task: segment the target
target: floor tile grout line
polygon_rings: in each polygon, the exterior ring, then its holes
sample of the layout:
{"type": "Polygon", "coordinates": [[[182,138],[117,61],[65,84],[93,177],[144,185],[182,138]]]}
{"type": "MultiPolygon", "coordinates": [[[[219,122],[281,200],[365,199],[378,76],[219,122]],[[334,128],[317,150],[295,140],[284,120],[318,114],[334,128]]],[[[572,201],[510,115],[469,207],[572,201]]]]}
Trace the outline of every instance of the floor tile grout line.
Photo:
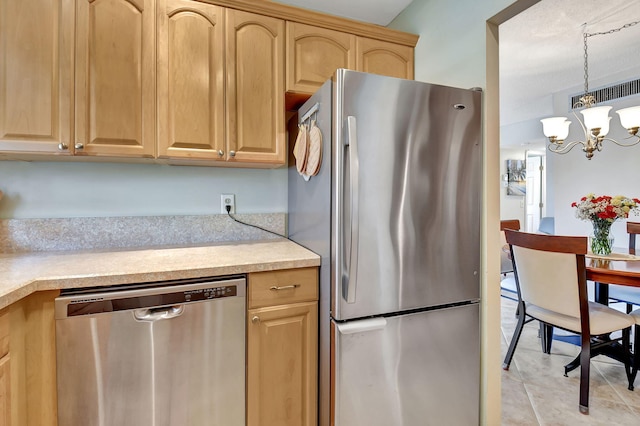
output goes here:
{"type": "MultiPolygon", "coordinates": [[[[618,390],[610,380],[607,376],[600,368],[597,364],[592,364],[592,366],[596,366],[595,367],[606,382],[613,390],[613,392],[617,395],[621,402],[625,404],[632,413],[635,413],[634,407],[630,405],[628,401],[618,390]]],[[[624,366],[621,367],[624,368],[624,366]]]]}

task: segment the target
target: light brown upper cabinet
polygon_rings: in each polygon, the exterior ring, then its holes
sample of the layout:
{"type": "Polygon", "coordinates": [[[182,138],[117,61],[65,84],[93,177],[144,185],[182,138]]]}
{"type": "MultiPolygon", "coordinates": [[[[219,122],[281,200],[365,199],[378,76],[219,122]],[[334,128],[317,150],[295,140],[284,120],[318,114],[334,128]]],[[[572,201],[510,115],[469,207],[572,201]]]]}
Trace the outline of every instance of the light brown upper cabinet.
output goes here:
{"type": "Polygon", "coordinates": [[[135,157],[153,157],[155,153],[155,11],[153,0],[77,0],[76,33],[75,136],[74,151],[76,155],[97,155],[135,157]]]}
{"type": "Polygon", "coordinates": [[[0,151],[68,155],[100,155],[120,157],[153,157],[155,149],[154,119],[155,115],[155,20],[153,0],[48,0],[38,1],[0,0],[0,151]]]}
{"type": "MultiPolygon", "coordinates": [[[[406,45],[383,41],[334,30],[312,26],[295,22],[287,22],[286,89],[290,96],[297,94],[312,94],[339,68],[343,68],[389,76],[408,79],[414,79],[414,48],[406,45]]],[[[293,99],[294,103],[299,100],[293,99]]]]}
{"type": "Polygon", "coordinates": [[[55,154],[68,154],[68,151],[59,151],[57,146],[65,147],[71,145],[72,129],[73,71],[73,0],[44,0],[38,1],[0,0],[0,150],[11,152],[35,152],[55,154]]]}
{"type": "Polygon", "coordinates": [[[313,93],[339,68],[356,69],[356,35],[293,22],[287,22],[287,46],[286,83],[287,91],[313,93]]]}
{"type": "Polygon", "coordinates": [[[285,25],[283,20],[241,11],[228,9],[226,17],[226,126],[229,161],[271,164],[284,164],[286,157],[284,90],[284,45],[285,25]]]}
{"type": "Polygon", "coordinates": [[[224,125],[224,9],[214,5],[187,0],[158,0],[158,55],[157,62],[158,90],[157,94],[158,110],[158,156],[172,158],[191,158],[215,160],[224,160],[226,156],[224,125]]]}
{"type": "Polygon", "coordinates": [[[357,44],[357,69],[361,71],[394,77],[408,79],[414,79],[414,49],[411,47],[363,37],[358,37],[357,44]]]}

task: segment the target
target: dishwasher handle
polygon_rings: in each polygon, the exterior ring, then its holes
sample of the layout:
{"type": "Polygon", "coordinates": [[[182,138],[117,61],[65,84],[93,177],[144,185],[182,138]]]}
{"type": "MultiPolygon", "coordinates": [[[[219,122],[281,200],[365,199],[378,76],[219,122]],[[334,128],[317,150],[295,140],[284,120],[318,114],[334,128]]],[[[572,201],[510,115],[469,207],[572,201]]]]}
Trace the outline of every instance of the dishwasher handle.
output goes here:
{"type": "Polygon", "coordinates": [[[177,305],[173,306],[163,307],[158,308],[138,309],[133,312],[134,318],[139,321],[151,322],[165,319],[169,319],[177,317],[181,315],[184,311],[184,305],[177,305]]]}

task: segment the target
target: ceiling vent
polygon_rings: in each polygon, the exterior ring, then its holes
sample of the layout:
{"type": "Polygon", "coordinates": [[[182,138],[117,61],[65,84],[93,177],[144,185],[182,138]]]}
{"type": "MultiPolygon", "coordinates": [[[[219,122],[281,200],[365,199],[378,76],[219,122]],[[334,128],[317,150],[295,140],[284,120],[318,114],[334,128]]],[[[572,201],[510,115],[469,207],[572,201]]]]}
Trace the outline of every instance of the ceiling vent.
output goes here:
{"type": "MultiPolygon", "coordinates": [[[[637,79],[590,91],[589,95],[594,96],[596,103],[600,103],[638,94],[640,93],[640,79],[637,79]]],[[[570,111],[577,104],[584,93],[581,94],[575,95],[570,98],[570,111]]]]}

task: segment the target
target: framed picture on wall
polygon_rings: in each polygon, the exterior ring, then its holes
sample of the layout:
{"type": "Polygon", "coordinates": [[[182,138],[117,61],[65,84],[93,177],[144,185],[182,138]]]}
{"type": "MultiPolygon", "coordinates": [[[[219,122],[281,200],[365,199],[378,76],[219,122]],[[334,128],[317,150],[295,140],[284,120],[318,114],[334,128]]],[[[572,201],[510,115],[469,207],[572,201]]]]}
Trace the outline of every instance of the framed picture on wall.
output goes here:
{"type": "Polygon", "coordinates": [[[506,160],[508,180],[507,191],[507,195],[524,196],[526,195],[526,165],[525,160],[506,160]]]}

